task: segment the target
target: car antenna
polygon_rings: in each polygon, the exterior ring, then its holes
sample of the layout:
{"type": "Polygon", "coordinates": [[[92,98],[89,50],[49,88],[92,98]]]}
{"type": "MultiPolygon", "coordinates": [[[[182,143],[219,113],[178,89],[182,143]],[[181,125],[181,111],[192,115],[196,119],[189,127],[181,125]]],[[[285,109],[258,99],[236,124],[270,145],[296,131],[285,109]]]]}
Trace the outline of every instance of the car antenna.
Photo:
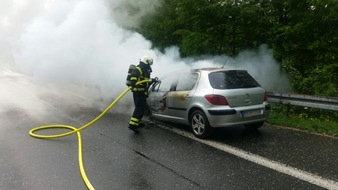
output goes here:
{"type": "Polygon", "coordinates": [[[223,69],[226,64],[229,58],[228,56],[225,62],[222,67],[223,69]]]}

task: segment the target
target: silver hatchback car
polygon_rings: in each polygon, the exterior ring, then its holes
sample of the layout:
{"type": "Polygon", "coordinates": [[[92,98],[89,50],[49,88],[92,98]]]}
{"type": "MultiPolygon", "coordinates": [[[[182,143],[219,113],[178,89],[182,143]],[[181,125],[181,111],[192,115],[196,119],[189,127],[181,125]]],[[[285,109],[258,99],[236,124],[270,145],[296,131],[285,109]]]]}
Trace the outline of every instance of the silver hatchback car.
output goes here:
{"type": "Polygon", "coordinates": [[[248,128],[256,129],[262,126],[268,117],[270,108],[270,105],[267,100],[267,93],[249,73],[245,70],[218,68],[203,68],[201,69],[195,69],[185,72],[179,72],[165,76],[151,86],[149,96],[147,100],[150,110],[151,118],[181,124],[190,125],[195,136],[199,138],[208,138],[212,133],[214,128],[242,125],[248,128]]]}

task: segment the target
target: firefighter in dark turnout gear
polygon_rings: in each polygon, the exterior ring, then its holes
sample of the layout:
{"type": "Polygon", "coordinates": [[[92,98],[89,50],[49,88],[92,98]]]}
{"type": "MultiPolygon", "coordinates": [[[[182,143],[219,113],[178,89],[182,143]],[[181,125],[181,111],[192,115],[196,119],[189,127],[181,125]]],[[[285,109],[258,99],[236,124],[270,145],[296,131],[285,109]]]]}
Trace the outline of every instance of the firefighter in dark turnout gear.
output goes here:
{"type": "Polygon", "coordinates": [[[144,124],[140,122],[147,108],[147,105],[146,100],[148,96],[148,90],[151,83],[150,77],[151,71],[152,73],[151,65],[153,64],[153,60],[151,57],[147,56],[143,56],[140,61],[136,67],[137,68],[132,71],[130,79],[132,88],[131,89],[132,93],[133,91],[133,96],[135,108],[129,123],[129,129],[130,129],[136,133],[140,133],[138,129],[144,127],[144,124]],[[136,85],[137,81],[148,80],[150,81],[146,82],[136,85]]]}

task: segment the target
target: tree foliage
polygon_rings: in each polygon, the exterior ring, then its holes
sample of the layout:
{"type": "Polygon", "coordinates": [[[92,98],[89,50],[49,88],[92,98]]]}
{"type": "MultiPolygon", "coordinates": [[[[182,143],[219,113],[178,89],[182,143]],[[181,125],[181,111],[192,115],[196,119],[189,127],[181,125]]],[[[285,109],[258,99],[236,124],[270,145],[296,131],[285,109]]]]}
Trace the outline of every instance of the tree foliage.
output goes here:
{"type": "Polygon", "coordinates": [[[167,47],[175,45],[179,47],[182,56],[223,55],[236,56],[241,50],[258,48],[261,44],[266,44],[274,50],[276,60],[280,63],[283,70],[293,77],[292,85],[295,91],[306,94],[333,96],[338,96],[338,23],[338,0],[214,0],[163,0],[162,4],[157,9],[156,13],[144,18],[140,28],[136,30],[152,41],[154,46],[162,50],[167,47]]]}

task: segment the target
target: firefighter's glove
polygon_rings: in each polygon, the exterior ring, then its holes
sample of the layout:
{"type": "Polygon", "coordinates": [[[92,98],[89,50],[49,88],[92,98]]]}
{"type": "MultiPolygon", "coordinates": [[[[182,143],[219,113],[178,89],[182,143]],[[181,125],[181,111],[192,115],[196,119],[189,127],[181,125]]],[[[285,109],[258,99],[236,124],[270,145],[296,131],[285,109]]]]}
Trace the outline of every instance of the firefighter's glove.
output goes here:
{"type": "Polygon", "coordinates": [[[158,77],[154,77],[156,78],[151,79],[151,82],[152,84],[158,82],[158,77]]]}
{"type": "Polygon", "coordinates": [[[135,81],[131,81],[131,86],[133,89],[136,85],[136,82],[135,81]]]}

